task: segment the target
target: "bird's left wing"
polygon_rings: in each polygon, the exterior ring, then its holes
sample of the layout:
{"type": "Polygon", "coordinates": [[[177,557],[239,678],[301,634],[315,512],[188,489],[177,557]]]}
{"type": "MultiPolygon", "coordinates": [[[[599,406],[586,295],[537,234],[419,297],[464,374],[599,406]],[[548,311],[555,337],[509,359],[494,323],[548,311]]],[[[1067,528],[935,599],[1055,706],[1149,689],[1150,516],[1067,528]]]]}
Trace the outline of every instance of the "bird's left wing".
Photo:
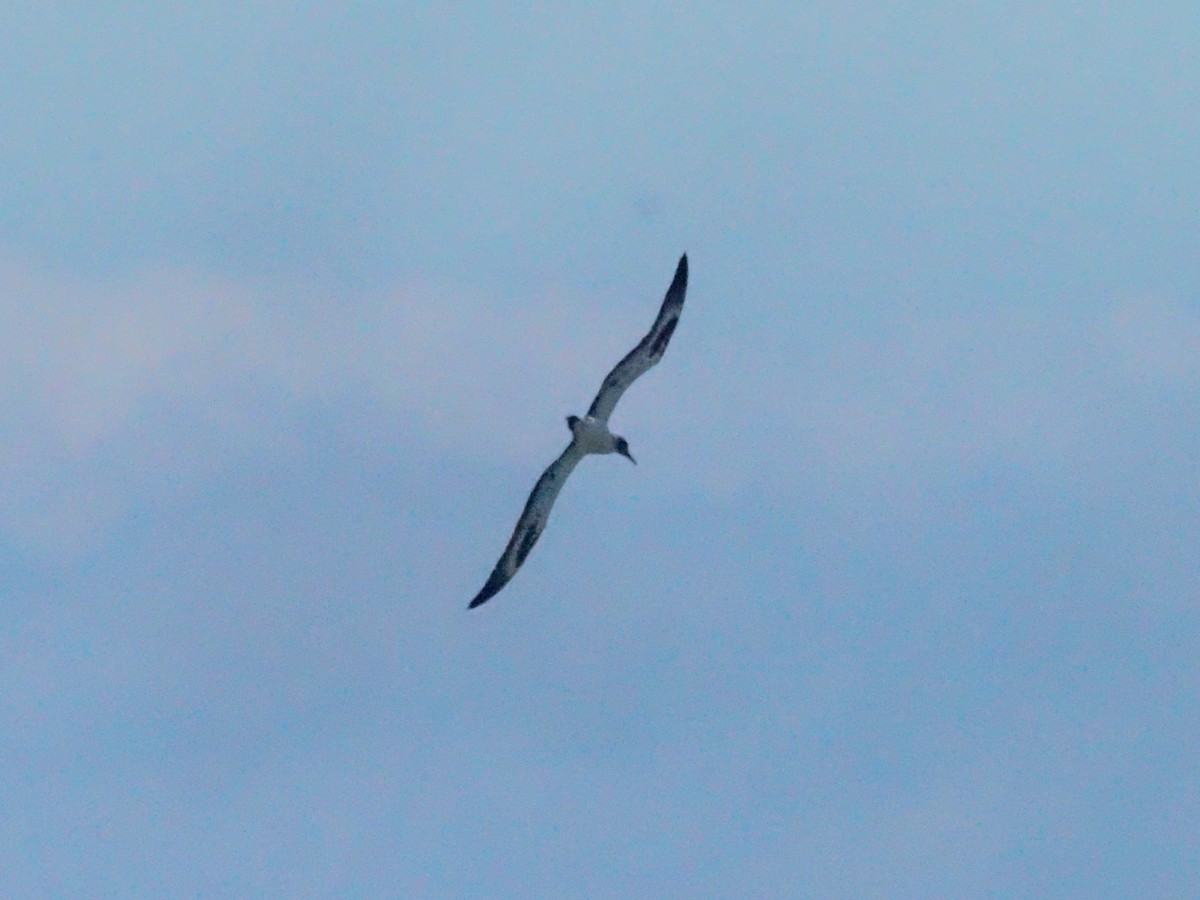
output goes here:
{"type": "Polygon", "coordinates": [[[623,393],[632,383],[660,360],[677,324],[685,298],[688,276],[688,261],[685,253],[679,261],[673,280],[667,292],[657,317],[648,333],[607,375],[587,414],[606,422],[623,393]]]}
{"type": "Polygon", "coordinates": [[[468,608],[474,608],[484,603],[502,589],[515,574],[522,564],[543,530],[553,505],[565,481],[583,455],[576,442],[572,441],[560,455],[543,473],[535,485],[505,549],[484,586],[470,603],[468,608]]]}

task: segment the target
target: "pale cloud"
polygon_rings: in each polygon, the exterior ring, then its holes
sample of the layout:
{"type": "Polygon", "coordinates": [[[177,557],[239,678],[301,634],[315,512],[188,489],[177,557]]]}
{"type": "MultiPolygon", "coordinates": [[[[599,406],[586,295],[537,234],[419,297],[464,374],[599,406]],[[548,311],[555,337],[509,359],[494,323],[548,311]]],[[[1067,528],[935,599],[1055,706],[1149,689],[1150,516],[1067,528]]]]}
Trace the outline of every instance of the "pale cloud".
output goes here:
{"type": "Polygon", "coordinates": [[[1101,324],[1101,337],[1112,349],[1123,367],[1133,379],[1169,387],[1193,385],[1200,377],[1200,313],[1179,303],[1163,299],[1144,298],[1115,304],[1101,324]]]}
{"type": "Polygon", "coordinates": [[[247,427],[265,427],[261,407],[269,393],[253,396],[265,384],[299,393],[318,379],[300,341],[304,329],[278,334],[276,322],[247,292],[188,273],[152,273],[115,285],[98,286],[23,273],[9,266],[0,286],[3,302],[0,308],[0,378],[10,399],[0,417],[9,439],[0,458],[11,491],[3,515],[4,528],[43,548],[85,540],[94,528],[121,512],[132,493],[164,476],[185,483],[218,463],[221,454],[246,437],[247,427]]]}
{"type": "MultiPolygon", "coordinates": [[[[271,453],[295,438],[296,416],[311,404],[338,401],[366,404],[380,424],[399,424],[402,432],[436,446],[523,460],[544,450],[547,435],[537,429],[498,427],[496,423],[530,421],[565,432],[557,418],[542,414],[570,393],[587,398],[589,391],[564,391],[573,356],[586,350],[595,319],[584,314],[582,327],[562,294],[547,293],[513,312],[487,299],[433,288],[397,288],[349,303],[331,298],[291,298],[283,292],[237,285],[191,271],[148,272],[111,284],[87,284],[8,265],[0,279],[0,381],[8,398],[0,417],[7,439],[0,453],[0,469],[11,488],[0,519],[6,531],[43,550],[77,544],[121,512],[142,487],[165,479],[185,489],[232,454],[271,453]]],[[[587,382],[598,384],[603,369],[595,367],[587,382]]]]}

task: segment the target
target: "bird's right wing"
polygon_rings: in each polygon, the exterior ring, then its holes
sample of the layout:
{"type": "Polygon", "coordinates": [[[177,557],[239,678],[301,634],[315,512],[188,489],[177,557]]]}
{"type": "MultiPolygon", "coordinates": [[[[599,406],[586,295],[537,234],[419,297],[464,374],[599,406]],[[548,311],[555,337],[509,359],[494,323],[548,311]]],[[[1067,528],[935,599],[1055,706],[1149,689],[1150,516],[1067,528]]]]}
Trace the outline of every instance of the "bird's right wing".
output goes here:
{"type": "Polygon", "coordinates": [[[484,603],[502,589],[515,574],[522,564],[543,530],[553,505],[564,482],[584,454],[573,439],[560,455],[543,473],[535,485],[505,549],[484,586],[470,603],[468,608],[474,608],[484,603]]]}
{"type": "Polygon", "coordinates": [[[646,335],[607,375],[587,414],[602,421],[607,421],[621,396],[632,383],[660,360],[674,331],[681,313],[686,293],[688,276],[688,261],[685,253],[679,261],[673,280],[666,294],[655,321],[646,335]]]}

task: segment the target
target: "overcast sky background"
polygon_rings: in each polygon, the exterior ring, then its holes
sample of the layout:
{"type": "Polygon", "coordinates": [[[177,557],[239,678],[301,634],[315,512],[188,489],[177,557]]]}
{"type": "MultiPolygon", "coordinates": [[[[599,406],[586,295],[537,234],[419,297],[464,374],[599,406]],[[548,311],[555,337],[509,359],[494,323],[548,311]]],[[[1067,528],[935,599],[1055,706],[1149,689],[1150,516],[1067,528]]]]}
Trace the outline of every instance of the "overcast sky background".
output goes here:
{"type": "Polygon", "coordinates": [[[0,13],[0,696],[0,891],[4,896],[853,897],[1180,897],[1200,894],[1200,489],[1197,482],[1200,372],[1200,8],[1193,3],[835,4],[762,3],[736,14],[689,4],[494,5],[486,12],[389,3],[8,5],[0,13]],[[682,251],[692,262],[687,307],[664,362],[628,391],[612,421],[641,463],[591,457],[576,470],[527,565],[498,598],[468,614],[537,475],[568,440],[563,416],[585,410],[606,371],[647,329],[682,251]]]}

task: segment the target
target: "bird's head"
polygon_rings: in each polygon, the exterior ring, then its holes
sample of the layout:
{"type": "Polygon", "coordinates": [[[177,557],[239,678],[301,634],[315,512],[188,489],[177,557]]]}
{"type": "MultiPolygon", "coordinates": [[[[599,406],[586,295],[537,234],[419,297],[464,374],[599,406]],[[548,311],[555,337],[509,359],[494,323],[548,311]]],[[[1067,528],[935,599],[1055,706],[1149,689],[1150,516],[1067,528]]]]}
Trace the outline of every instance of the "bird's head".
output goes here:
{"type": "Polygon", "coordinates": [[[628,443],[625,438],[618,436],[617,435],[615,443],[615,452],[625,457],[636,465],[636,461],[630,453],[628,443]]]}

